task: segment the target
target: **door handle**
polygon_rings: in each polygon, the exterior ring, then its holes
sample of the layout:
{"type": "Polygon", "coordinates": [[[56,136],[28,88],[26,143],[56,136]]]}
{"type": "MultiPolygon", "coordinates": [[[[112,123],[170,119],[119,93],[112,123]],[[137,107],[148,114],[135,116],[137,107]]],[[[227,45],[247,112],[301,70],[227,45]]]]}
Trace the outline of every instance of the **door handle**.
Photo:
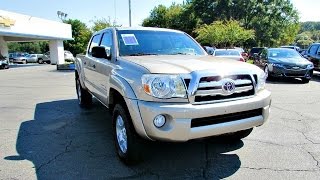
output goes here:
{"type": "Polygon", "coordinates": [[[96,67],[95,63],[94,65],[92,65],[93,68],[97,68],[96,67]]]}

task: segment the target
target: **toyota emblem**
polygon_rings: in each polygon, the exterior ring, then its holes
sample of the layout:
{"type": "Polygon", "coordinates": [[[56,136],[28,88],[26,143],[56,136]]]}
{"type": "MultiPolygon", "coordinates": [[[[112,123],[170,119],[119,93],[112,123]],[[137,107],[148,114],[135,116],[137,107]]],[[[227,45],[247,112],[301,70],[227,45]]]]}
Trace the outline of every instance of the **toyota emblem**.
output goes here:
{"type": "Polygon", "coordinates": [[[234,93],[235,91],[235,82],[231,79],[226,79],[224,80],[223,81],[222,86],[222,90],[225,96],[226,95],[230,95],[234,93]]]}

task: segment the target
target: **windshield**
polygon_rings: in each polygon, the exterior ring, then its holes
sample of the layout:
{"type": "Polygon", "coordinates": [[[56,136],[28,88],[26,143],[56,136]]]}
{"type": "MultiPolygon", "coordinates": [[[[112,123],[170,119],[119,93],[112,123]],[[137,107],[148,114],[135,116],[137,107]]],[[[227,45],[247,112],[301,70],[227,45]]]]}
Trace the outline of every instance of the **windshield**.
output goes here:
{"type": "Polygon", "coordinates": [[[239,51],[235,50],[216,50],[215,52],[215,56],[240,56],[240,55],[239,51]]]}
{"type": "Polygon", "coordinates": [[[204,50],[197,43],[184,33],[163,31],[158,31],[136,30],[118,30],[118,36],[119,52],[120,56],[128,56],[151,55],[176,55],[180,54],[185,55],[205,55],[204,50]]]}
{"type": "Polygon", "coordinates": [[[273,49],[269,50],[269,57],[284,58],[301,58],[301,55],[296,51],[292,49],[288,49],[282,48],[284,49],[273,49]]]}

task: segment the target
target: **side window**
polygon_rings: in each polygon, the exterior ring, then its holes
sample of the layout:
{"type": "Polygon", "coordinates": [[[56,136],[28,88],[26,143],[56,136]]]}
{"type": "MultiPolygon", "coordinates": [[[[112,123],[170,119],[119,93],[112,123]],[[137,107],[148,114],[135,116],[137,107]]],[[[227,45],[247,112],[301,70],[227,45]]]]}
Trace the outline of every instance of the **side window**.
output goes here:
{"type": "Polygon", "coordinates": [[[268,58],[267,57],[267,49],[266,51],[265,49],[261,51],[261,57],[264,59],[268,58]]]}
{"type": "Polygon", "coordinates": [[[99,46],[100,38],[101,40],[101,36],[102,35],[98,34],[94,36],[91,41],[90,46],[88,50],[88,54],[92,55],[91,54],[92,48],[96,46],[99,46]]]}
{"type": "Polygon", "coordinates": [[[101,46],[105,47],[107,55],[110,55],[113,44],[112,39],[112,33],[110,31],[106,31],[103,35],[100,46],[101,46]]]}
{"type": "Polygon", "coordinates": [[[318,47],[317,45],[312,45],[314,46],[311,46],[308,52],[310,53],[308,54],[315,55],[316,54],[318,47]]]}

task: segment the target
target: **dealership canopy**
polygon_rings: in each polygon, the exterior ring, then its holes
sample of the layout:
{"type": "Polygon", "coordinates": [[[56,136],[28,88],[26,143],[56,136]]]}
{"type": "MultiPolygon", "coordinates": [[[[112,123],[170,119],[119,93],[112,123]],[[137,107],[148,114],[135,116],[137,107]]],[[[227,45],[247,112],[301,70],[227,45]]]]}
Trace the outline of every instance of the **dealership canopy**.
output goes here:
{"type": "Polygon", "coordinates": [[[63,40],[72,40],[72,36],[71,25],[55,21],[48,20],[35,17],[6,11],[0,10],[0,51],[2,55],[8,57],[8,49],[7,42],[20,42],[41,41],[45,40],[49,41],[50,59],[52,64],[64,64],[64,53],[63,40]]]}

